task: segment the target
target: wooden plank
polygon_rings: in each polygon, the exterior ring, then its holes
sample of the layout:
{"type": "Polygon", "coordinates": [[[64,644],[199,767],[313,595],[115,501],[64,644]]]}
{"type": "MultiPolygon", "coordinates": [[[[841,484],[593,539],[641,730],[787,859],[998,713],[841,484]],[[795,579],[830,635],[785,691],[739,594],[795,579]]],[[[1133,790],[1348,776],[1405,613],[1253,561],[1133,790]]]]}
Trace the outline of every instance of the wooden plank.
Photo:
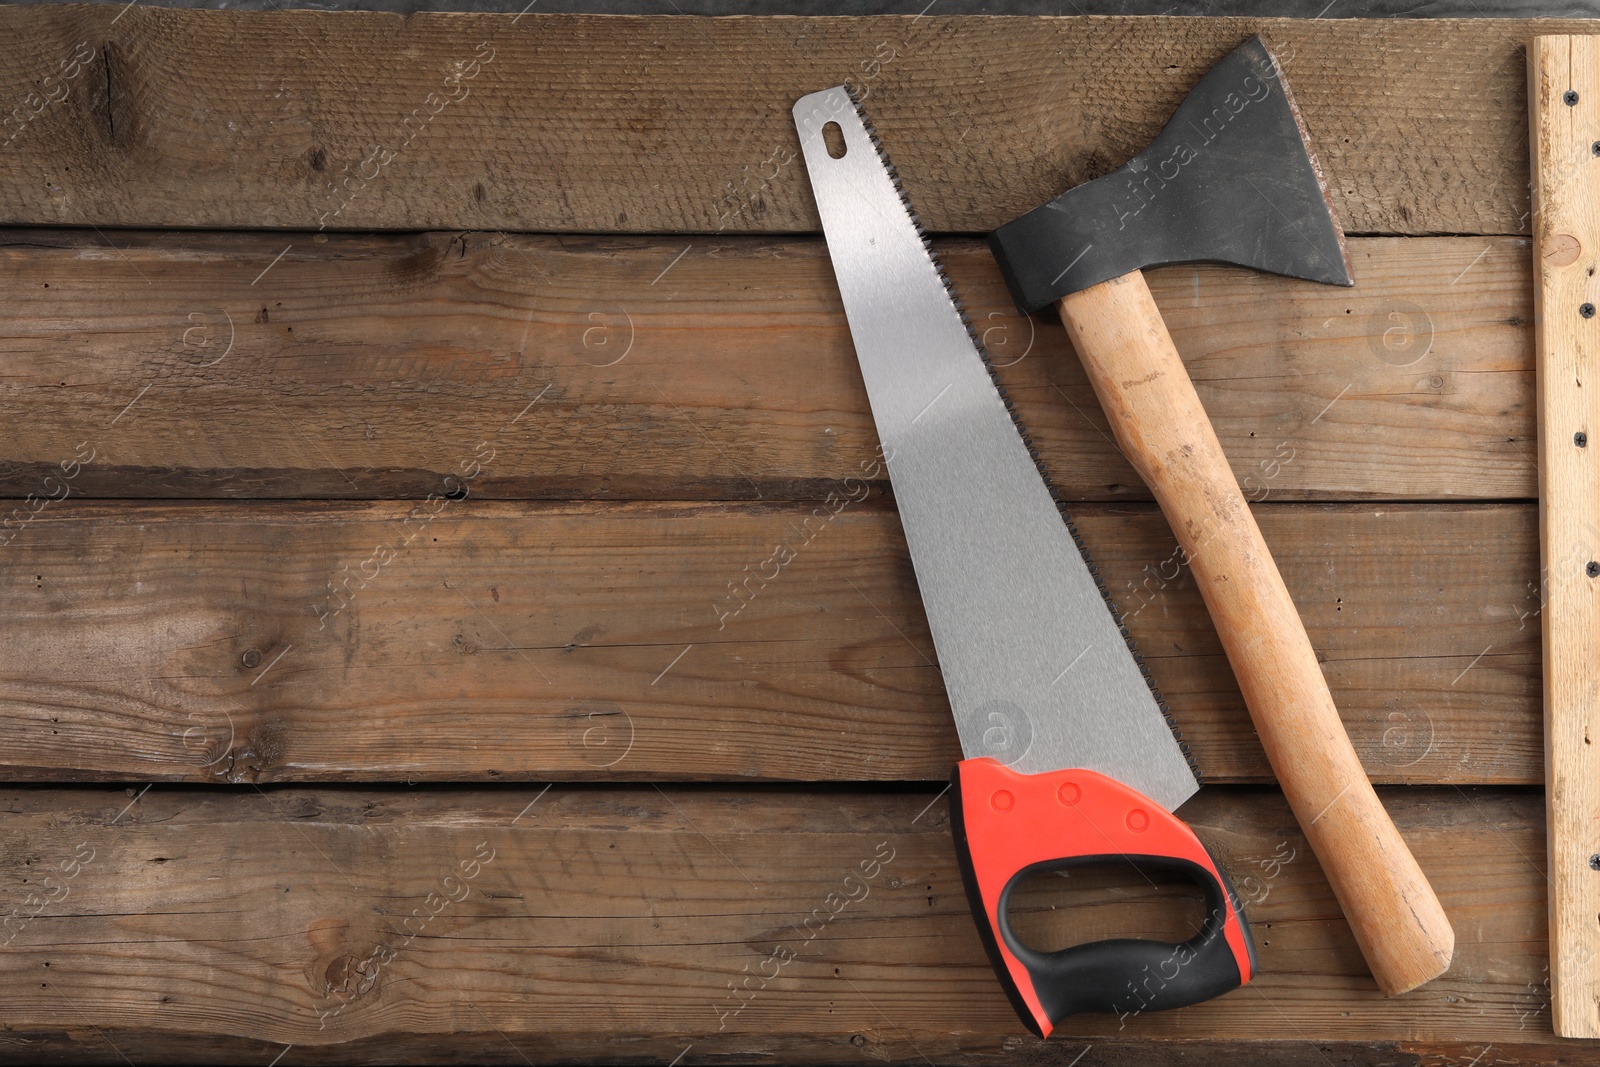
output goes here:
{"type": "MultiPolygon", "coordinates": [[[[0,243],[0,289],[9,295],[0,414],[10,429],[0,447],[0,493],[59,494],[59,463],[93,452],[67,490],[79,496],[424,497],[487,440],[497,452],[471,489],[478,497],[819,498],[872,461],[877,440],[825,248],[816,239],[504,238],[479,235],[295,239],[266,235],[17,231],[0,243]]],[[[1296,282],[1223,267],[1153,271],[1153,287],[1241,484],[1251,499],[1531,498],[1535,492],[1528,249],[1525,240],[1353,239],[1355,291],[1296,282]]],[[[989,252],[971,239],[936,243],[1055,482],[1070,499],[1147,499],[1147,490],[1121,457],[1059,322],[1017,317],[989,252]]]]}
{"type": "MultiPolygon", "coordinates": [[[[661,17],[198,11],[53,5],[0,12],[0,100],[7,101],[6,166],[0,174],[0,221],[18,224],[318,229],[449,228],[597,232],[817,231],[788,109],[801,94],[849,80],[867,96],[872,115],[921,215],[934,231],[983,232],[1118,164],[1145,145],[1199,75],[1250,32],[1262,30],[1282,53],[1345,227],[1353,233],[1523,233],[1528,221],[1522,49],[1535,24],[1516,20],[1345,20],[911,17],[691,20],[661,17]]],[[[1582,32],[1583,21],[1547,21],[1539,32],[1582,32]]]]}
{"type": "MultiPolygon", "coordinates": [[[[896,515],[878,499],[853,502],[844,488],[830,504],[519,504],[479,502],[203,504],[63,503],[44,510],[0,552],[6,615],[0,626],[0,774],[7,778],[229,781],[639,778],[944,779],[959,752],[896,515]]],[[[1532,505],[1269,505],[1259,508],[1262,528],[1304,618],[1356,747],[1373,777],[1388,782],[1537,782],[1542,778],[1537,643],[1539,600],[1532,505]]],[[[1268,781],[1270,774],[1203,605],[1153,505],[1082,508],[1079,527],[1200,764],[1211,780],[1268,781]]]]}
{"type": "MultiPolygon", "coordinates": [[[[1414,1042],[1410,1041],[1312,1042],[1296,1039],[1270,1040],[1233,1039],[1177,1042],[1160,1039],[1132,1039],[1119,1035],[1115,1042],[1050,1045],[1028,1044],[1018,1037],[1004,1053],[969,1053],[959,1059],[945,1057],[940,1063],[953,1063],[1069,1067],[1072,1055],[1089,1050],[1077,1067],[1142,1067],[1176,1060],[1188,1067],[1230,1067],[1241,1062],[1271,1063],[1276,1067],[1325,1067],[1330,1061],[1344,1067],[1467,1067],[1485,1048],[1484,1042],[1414,1042]]],[[[213,1034],[201,1048],[198,1042],[141,1032],[139,1046],[160,1049],[164,1062],[259,1067],[284,1050],[281,1044],[213,1034]]],[[[451,1034],[357,1041],[347,1047],[391,1063],[447,1063],[463,1044],[451,1034]]],[[[55,1030],[5,1034],[24,1056],[40,1060],[51,1055],[70,1063],[123,1062],[89,1053],[81,1031],[55,1030]]],[[[784,1034],[770,1036],[761,1043],[771,1062],[836,1065],[848,1054],[840,1043],[784,1034]]],[[[1584,1063],[1581,1052],[1575,1059],[1572,1044],[1550,1038],[1548,1043],[1520,1042],[1512,1050],[1528,1064],[1584,1063]]],[[[558,1039],[530,1041],[528,1048],[566,1057],[543,1062],[587,1062],[579,1050],[591,1047],[589,1042],[558,1039]]],[[[670,1049],[670,1038],[650,1037],[628,1043],[628,1052],[668,1062],[685,1048],[670,1049]]],[[[475,1062],[527,1065],[516,1049],[503,1043],[497,1051],[474,1046],[475,1062]]],[[[290,1050],[281,1063],[336,1062],[347,1046],[340,1046],[338,1052],[323,1052],[320,1060],[294,1059],[297,1051],[290,1050]]],[[[850,1046],[858,1055],[868,1037],[855,1034],[863,1040],[850,1046]]],[[[692,1049],[682,1062],[687,1067],[695,1065],[692,1049]]]]}
{"type": "MultiPolygon", "coordinates": [[[[528,1061],[705,1058],[853,1061],[862,1053],[889,1062],[1067,1062],[1088,1044],[1215,1041],[1316,1050],[1325,1042],[1395,1042],[1403,1062],[1495,1049],[1501,1063],[1551,1047],[1545,990],[1541,799],[1534,793],[1411,788],[1386,792],[1385,801],[1443,897],[1461,937],[1456,963],[1447,976],[1403,998],[1381,997],[1288,810],[1276,793],[1207,789],[1184,810],[1244,893],[1262,957],[1260,978],[1239,992],[1180,1012],[1076,1017],[1046,1046],[1025,1037],[989,970],[968,912],[946,827],[945,801],[932,791],[817,794],[795,789],[556,787],[549,789],[207,791],[9,790],[0,891],[13,933],[0,965],[8,1018],[0,1048],[26,1056],[34,1033],[71,1028],[80,1035],[77,1055],[196,1058],[218,1037],[318,1059],[418,1059],[415,1045],[450,1033],[457,1058],[528,1061]]],[[[1091,909],[1050,909],[1054,892],[1029,897],[1041,942],[1146,926],[1167,897],[1127,887],[1091,909]]]]}
{"type": "Polygon", "coordinates": [[[1600,733],[1600,602],[1600,474],[1586,435],[1600,432],[1600,406],[1584,388],[1600,356],[1592,283],[1600,242],[1600,141],[1594,140],[1600,108],[1600,40],[1590,37],[1537,37],[1530,46],[1528,66],[1534,168],[1537,175],[1535,266],[1540,449],[1541,550],[1548,608],[1543,627],[1549,848],[1552,882],[1550,901],[1552,1008],[1556,1033],[1569,1037],[1600,1038],[1600,874],[1600,841],[1593,824],[1600,815],[1600,759],[1589,738],[1600,733]]]}

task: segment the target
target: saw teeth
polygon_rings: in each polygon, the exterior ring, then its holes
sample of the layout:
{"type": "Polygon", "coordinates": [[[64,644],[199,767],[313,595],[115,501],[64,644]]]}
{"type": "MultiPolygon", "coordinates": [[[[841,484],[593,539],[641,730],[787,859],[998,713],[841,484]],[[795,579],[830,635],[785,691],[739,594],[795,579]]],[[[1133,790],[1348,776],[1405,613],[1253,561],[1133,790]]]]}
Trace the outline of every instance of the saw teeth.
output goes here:
{"type": "Polygon", "coordinates": [[[1009,395],[979,334],[975,329],[945,269],[933,249],[930,237],[912,205],[896,169],[890,160],[873,123],[853,89],[845,85],[845,90],[924,248],[931,263],[986,369],[1010,417],[1092,577],[1096,588],[1119,629],[1125,643],[1197,782],[1205,783],[1187,743],[1178,730],[1169,706],[1156,684],[1128,629],[1123,625],[1124,615],[1117,607],[1066,505],[1044,465],[1009,395]]]}

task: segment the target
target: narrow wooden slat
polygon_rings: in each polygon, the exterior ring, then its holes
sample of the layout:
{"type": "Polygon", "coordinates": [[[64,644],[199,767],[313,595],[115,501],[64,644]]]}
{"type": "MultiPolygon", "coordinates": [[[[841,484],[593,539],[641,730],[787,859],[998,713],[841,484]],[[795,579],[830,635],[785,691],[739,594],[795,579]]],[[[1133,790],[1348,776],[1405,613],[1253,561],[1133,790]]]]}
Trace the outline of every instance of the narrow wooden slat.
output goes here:
{"type": "Polygon", "coordinates": [[[1549,843],[1552,884],[1550,911],[1553,1006],[1555,1032],[1568,1037],[1600,1038],[1600,838],[1594,826],[1600,815],[1600,756],[1590,739],[1600,731],[1600,562],[1600,469],[1586,435],[1600,433],[1600,405],[1593,397],[1593,377],[1600,351],[1593,276],[1600,261],[1600,140],[1600,39],[1585,37],[1537,37],[1529,48],[1529,90],[1536,188],[1535,262],[1540,448],[1541,545],[1547,606],[1543,630],[1549,843]]]}
{"type": "MultiPolygon", "coordinates": [[[[1374,987],[1324,880],[1280,797],[1261,791],[1204,790],[1184,811],[1240,888],[1260,946],[1261,974],[1246,990],[1179,1012],[1075,1017],[1044,1047],[1025,1037],[988,967],[968,911],[947,829],[945,803],[932,791],[894,793],[555,787],[550,789],[177,791],[13,790],[4,795],[6,848],[0,892],[13,934],[0,963],[8,1019],[0,1047],[26,1054],[31,1032],[73,1028],[83,1057],[195,1055],[219,1036],[308,1057],[418,1058],[408,1041],[452,1035],[456,1058],[521,1061],[691,1056],[838,1062],[865,1055],[892,1062],[1067,1062],[1087,1044],[1173,1040],[1299,1043],[1397,1041],[1402,1057],[1494,1046],[1502,1061],[1551,1044],[1545,989],[1541,802],[1533,793],[1405,789],[1384,796],[1455,920],[1461,944],[1451,973],[1407,997],[1384,999],[1374,987]]],[[[1049,910],[1052,894],[1031,897],[1043,937],[1080,938],[1148,919],[1155,900],[1147,888],[1126,887],[1091,910],[1049,910]]]]}
{"type": "MultiPolygon", "coordinates": [[[[57,5],[0,11],[0,98],[7,108],[0,216],[6,223],[261,228],[470,228],[603,232],[814,231],[817,227],[789,111],[802,94],[851,80],[862,94],[922,217],[935,231],[988,231],[1077,183],[1109,171],[1144,146],[1199,75],[1248,34],[1261,29],[1281,52],[1347,230],[1358,233],[1523,233],[1528,223],[1522,46],[1532,31],[1526,21],[892,17],[705,20],[579,16],[196,11],[57,5]]],[[[1581,32],[1582,21],[1541,23],[1551,32],[1581,32]]]]}
{"type": "MultiPolygon", "coordinates": [[[[943,779],[959,752],[896,515],[876,499],[855,503],[842,490],[831,505],[397,503],[130,504],[65,502],[45,510],[0,550],[6,616],[0,624],[0,759],[4,777],[223,780],[648,778],[943,779]]],[[[1259,508],[1262,527],[1309,629],[1355,744],[1370,773],[1381,781],[1530,782],[1541,780],[1534,517],[1531,505],[1269,505],[1259,508]]],[[[1080,529],[1206,777],[1263,782],[1270,774],[1201,600],[1152,505],[1081,508],[1080,529]]]]}
{"type": "MultiPolygon", "coordinates": [[[[496,451],[471,490],[479,497],[819,498],[873,459],[876,437],[825,248],[816,239],[498,238],[481,235],[304,239],[273,236],[20,231],[0,243],[0,287],[8,296],[8,326],[0,340],[0,414],[9,429],[0,448],[0,493],[129,497],[425,497],[487,441],[496,451]],[[63,490],[59,464],[93,453],[63,490]]],[[[1357,289],[1343,290],[1218,267],[1153,271],[1152,285],[1242,486],[1250,498],[1532,498],[1534,489],[1527,243],[1518,239],[1369,239],[1350,242],[1357,289]]],[[[936,243],[1057,486],[1072,499],[1148,498],[1120,454],[1059,322],[1018,317],[987,249],[968,239],[936,243]]]]}

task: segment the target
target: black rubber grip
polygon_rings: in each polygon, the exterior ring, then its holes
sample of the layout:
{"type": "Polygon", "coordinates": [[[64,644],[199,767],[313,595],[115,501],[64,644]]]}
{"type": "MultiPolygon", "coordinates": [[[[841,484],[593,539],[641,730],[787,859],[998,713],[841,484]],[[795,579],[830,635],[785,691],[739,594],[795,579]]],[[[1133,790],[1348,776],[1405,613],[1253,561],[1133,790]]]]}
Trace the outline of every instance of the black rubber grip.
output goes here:
{"type": "MultiPolygon", "coordinates": [[[[1112,1013],[1124,1018],[1144,1012],[1166,1010],[1202,1002],[1239,988],[1243,982],[1233,951],[1223,935],[1228,917],[1223,894],[1233,897],[1234,910],[1243,922],[1243,911],[1219,867],[1217,879],[1195,863],[1158,856],[1105,855],[1076,857],[1034,865],[1016,873],[1001,894],[999,933],[1012,955],[1028,969],[1036,996],[1053,1024],[1075,1013],[1092,1011],[1112,1013]],[[1035,951],[1016,937],[1009,924],[1008,909],[1012,890],[1033,873],[1124,861],[1144,870],[1167,870],[1187,875],[1205,892],[1206,916],[1200,931],[1186,942],[1175,943],[1129,938],[1101,940],[1050,952],[1035,951]]],[[[1253,940],[1246,938],[1253,970],[1256,961],[1253,940]]]]}

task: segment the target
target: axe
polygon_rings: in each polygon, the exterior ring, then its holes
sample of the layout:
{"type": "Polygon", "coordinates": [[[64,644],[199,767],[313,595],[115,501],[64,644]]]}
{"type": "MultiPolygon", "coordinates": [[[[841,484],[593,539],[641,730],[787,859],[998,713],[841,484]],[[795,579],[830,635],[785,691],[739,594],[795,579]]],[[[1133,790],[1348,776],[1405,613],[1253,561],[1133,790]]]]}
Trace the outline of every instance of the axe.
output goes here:
{"type": "Polygon", "coordinates": [[[1379,987],[1389,996],[1405,992],[1445,972],[1453,953],[1454,933],[1430,885],[1378,799],[1346,734],[1307,634],[1140,271],[1145,267],[1200,261],[1220,262],[1323,283],[1352,286],[1344,244],[1311,143],[1279,64],[1258,36],[1239,46],[1201,79],[1152,143],[1122,168],[1075,188],[996,230],[988,240],[1017,303],[1028,314],[1055,303],[1125,456],[1149,485],[1176,536],[1208,607],[1273,770],[1342,907],[1379,987]]]}

